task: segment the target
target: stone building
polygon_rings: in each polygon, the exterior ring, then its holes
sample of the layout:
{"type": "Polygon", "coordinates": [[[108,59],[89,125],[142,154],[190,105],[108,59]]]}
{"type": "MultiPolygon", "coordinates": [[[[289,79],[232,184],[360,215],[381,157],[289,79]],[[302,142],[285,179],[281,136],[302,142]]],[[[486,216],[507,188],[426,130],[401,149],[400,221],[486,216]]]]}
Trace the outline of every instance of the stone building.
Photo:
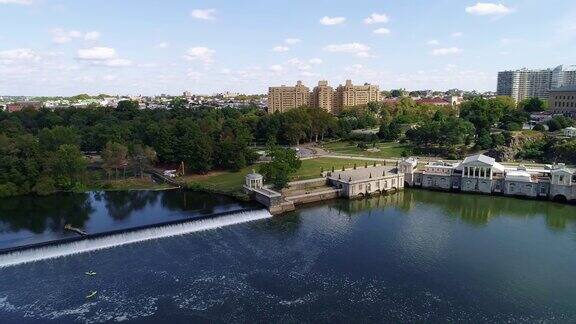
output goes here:
{"type": "Polygon", "coordinates": [[[365,105],[371,102],[376,102],[380,100],[380,95],[379,86],[367,84],[361,85],[353,85],[351,80],[347,80],[345,85],[341,85],[334,89],[328,84],[328,81],[319,81],[317,86],[310,92],[309,88],[303,85],[301,81],[297,82],[296,86],[292,87],[283,86],[277,87],[270,87],[268,95],[268,113],[280,112],[284,112],[290,109],[306,106],[323,109],[334,114],[338,114],[344,107],[349,107],[365,105]]]}
{"type": "Polygon", "coordinates": [[[551,90],[548,101],[549,105],[549,110],[554,114],[560,114],[569,117],[576,118],[576,85],[565,86],[551,90]]]}
{"type": "Polygon", "coordinates": [[[291,109],[310,105],[310,92],[309,88],[303,85],[302,81],[297,81],[296,85],[292,87],[283,85],[279,87],[270,87],[268,95],[268,113],[285,112],[291,109]]]}
{"type": "Polygon", "coordinates": [[[379,166],[373,167],[369,166],[350,170],[331,172],[326,176],[330,185],[341,190],[340,195],[343,197],[352,198],[360,196],[366,196],[377,193],[378,194],[390,191],[394,191],[404,188],[405,179],[404,178],[404,173],[400,172],[398,167],[384,166],[379,166]]]}
{"type": "Polygon", "coordinates": [[[329,112],[333,113],[337,113],[336,110],[337,109],[336,104],[336,97],[334,91],[332,87],[328,85],[328,81],[319,81],[317,86],[313,89],[311,97],[311,107],[324,109],[329,112]]]}
{"type": "Polygon", "coordinates": [[[22,101],[20,102],[8,103],[6,106],[5,110],[10,113],[12,112],[16,112],[20,111],[24,109],[30,109],[37,110],[41,109],[43,105],[42,102],[36,101],[22,101]]]}
{"type": "Polygon", "coordinates": [[[452,177],[457,164],[441,161],[433,162],[426,165],[422,175],[421,183],[423,188],[430,188],[446,190],[450,190],[453,186],[452,177]]]}
{"type": "Polygon", "coordinates": [[[380,99],[380,93],[378,85],[371,85],[367,83],[361,86],[353,85],[351,80],[346,80],[345,85],[339,85],[336,90],[336,108],[340,110],[345,107],[350,107],[369,104],[367,103],[372,102],[378,102],[380,99]]]}
{"type": "Polygon", "coordinates": [[[516,167],[505,167],[488,156],[480,155],[475,155],[466,158],[462,162],[448,163],[441,161],[430,163],[421,170],[411,167],[414,158],[408,163],[406,158],[400,162],[400,169],[405,171],[406,186],[419,187],[428,189],[439,190],[527,197],[564,201],[576,201],[576,171],[566,168],[563,164],[551,165],[538,169],[529,169],[521,165],[516,167]]]}

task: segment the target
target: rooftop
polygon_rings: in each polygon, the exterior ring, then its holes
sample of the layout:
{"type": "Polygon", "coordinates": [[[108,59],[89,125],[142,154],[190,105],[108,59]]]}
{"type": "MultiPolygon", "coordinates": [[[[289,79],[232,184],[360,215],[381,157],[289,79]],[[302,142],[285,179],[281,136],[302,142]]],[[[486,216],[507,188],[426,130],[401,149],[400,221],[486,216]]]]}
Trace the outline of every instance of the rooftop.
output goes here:
{"type": "Polygon", "coordinates": [[[550,92],[576,92],[576,85],[567,85],[565,86],[564,86],[556,88],[550,90],[550,92]]]}
{"type": "Polygon", "coordinates": [[[359,167],[355,170],[337,171],[333,172],[328,178],[335,179],[339,179],[343,181],[353,181],[366,180],[372,178],[380,178],[384,176],[384,174],[387,176],[393,174],[397,174],[397,168],[394,166],[378,166],[374,167],[370,166],[367,168],[363,167],[359,167]]]}

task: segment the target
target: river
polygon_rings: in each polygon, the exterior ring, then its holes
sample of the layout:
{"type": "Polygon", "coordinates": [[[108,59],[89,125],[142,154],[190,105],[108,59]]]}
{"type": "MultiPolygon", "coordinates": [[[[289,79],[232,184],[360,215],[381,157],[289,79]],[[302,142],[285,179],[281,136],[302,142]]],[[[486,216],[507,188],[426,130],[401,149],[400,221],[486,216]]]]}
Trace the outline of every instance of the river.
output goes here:
{"type": "MultiPolygon", "coordinates": [[[[0,323],[44,322],[101,322],[131,320],[142,322],[390,322],[442,321],[493,322],[576,321],[576,207],[549,202],[475,195],[455,194],[409,189],[394,195],[354,201],[338,200],[309,205],[279,217],[261,217],[209,227],[182,235],[170,236],[0,268],[0,323]],[[85,299],[90,291],[97,291],[95,298],[85,299]],[[85,271],[94,271],[98,274],[89,278],[85,271]]],[[[90,233],[131,225],[253,207],[219,196],[175,191],[170,192],[140,192],[135,200],[132,193],[68,195],[73,203],[59,196],[49,197],[41,204],[32,199],[0,201],[0,243],[3,248],[61,238],[61,227],[66,221],[85,226],[90,233]]]]}

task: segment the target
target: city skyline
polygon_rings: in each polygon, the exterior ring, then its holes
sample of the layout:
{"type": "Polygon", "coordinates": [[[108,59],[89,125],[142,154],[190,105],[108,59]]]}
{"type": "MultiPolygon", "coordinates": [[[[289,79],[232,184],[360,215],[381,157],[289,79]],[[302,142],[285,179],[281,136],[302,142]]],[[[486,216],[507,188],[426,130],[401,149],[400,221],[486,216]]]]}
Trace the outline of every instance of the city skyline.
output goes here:
{"type": "Polygon", "coordinates": [[[327,80],[335,86],[347,79],[379,85],[381,89],[399,88],[444,90],[454,88],[466,90],[496,91],[497,72],[524,67],[538,69],[561,64],[574,64],[568,54],[576,51],[576,11],[569,1],[549,1],[546,6],[555,10],[543,10],[542,4],[531,0],[498,2],[456,1],[401,3],[322,1],[313,3],[294,1],[288,9],[261,1],[246,3],[231,3],[224,1],[185,2],[127,1],[112,4],[93,1],[0,0],[0,11],[4,16],[0,23],[0,95],[72,95],[80,93],[141,94],[178,94],[187,89],[195,93],[212,93],[224,91],[265,94],[269,85],[294,84],[298,79],[311,86],[318,80],[327,80]]]}

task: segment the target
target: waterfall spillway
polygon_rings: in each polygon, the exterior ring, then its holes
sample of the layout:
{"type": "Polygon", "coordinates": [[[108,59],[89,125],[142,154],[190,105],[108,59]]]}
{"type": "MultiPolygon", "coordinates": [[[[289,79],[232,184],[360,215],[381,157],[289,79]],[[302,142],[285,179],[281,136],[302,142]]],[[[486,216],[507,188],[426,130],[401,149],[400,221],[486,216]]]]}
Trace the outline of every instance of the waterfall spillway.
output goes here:
{"type": "Polygon", "coordinates": [[[74,241],[47,245],[0,254],[0,268],[6,267],[76,254],[105,249],[128,244],[186,234],[201,231],[213,229],[230,225],[248,222],[273,217],[266,209],[262,210],[257,210],[243,211],[232,214],[182,222],[172,224],[168,224],[106,235],[106,234],[74,241]]]}

